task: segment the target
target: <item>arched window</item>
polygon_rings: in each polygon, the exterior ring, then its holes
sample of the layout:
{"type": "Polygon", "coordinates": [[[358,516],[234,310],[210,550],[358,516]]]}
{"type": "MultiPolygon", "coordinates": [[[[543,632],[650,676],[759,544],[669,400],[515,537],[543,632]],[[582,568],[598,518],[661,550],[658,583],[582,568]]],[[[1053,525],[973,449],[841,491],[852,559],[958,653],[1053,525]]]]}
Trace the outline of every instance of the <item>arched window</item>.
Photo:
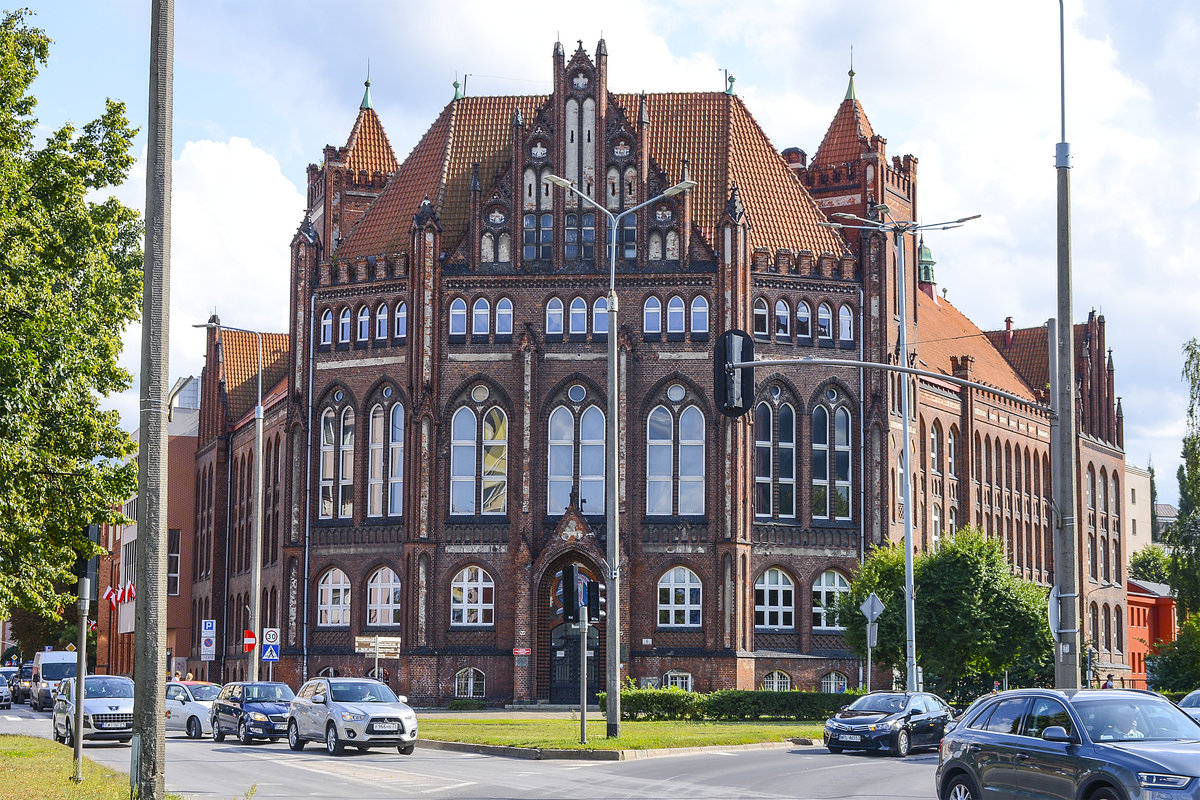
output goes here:
{"type": "Polygon", "coordinates": [[[761,517],[770,517],[773,513],[772,501],[773,497],[772,485],[773,473],[772,444],[772,412],[769,405],[764,402],[756,406],[754,418],[755,442],[755,515],[761,517]]]}
{"type": "Polygon", "coordinates": [[[549,416],[548,426],[547,513],[551,515],[560,515],[565,512],[569,504],[573,480],[574,439],[574,416],[567,407],[558,407],[549,416]]]}
{"type": "Polygon", "coordinates": [[[1123,634],[1124,630],[1123,619],[1123,611],[1121,606],[1118,605],[1114,607],[1114,633],[1115,635],[1114,648],[1116,652],[1124,652],[1124,647],[1123,634]]]}
{"type": "Polygon", "coordinates": [[[763,678],[762,689],[768,691],[791,691],[791,678],[787,673],[777,670],[769,673],[763,678]]]}
{"type": "Polygon", "coordinates": [[[691,303],[691,324],[690,329],[693,334],[707,334],[709,325],[709,305],[707,299],[703,296],[696,296],[691,303]]]}
{"type": "Polygon", "coordinates": [[[384,412],[382,406],[376,405],[371,409],[369,423],[369,455],[367,516],[372,517],[381,517],[383,512],[384,466],[384,412]]]}
{"type": "Polygon", "coordinates": [[[572,300],[570,307],[570,333],[574,335],[582,335],[587,333],[587,302],[580,297],[577,297],[572,300]]]}
{"type": "Polygon", "coordinates": [[[1112,648],[1112,621],[1110,607],[1105,603],[1102,610],[1103,628],[1103,638],[1102,640],[1104,649],[1111,652],[1112,648]]]}
{"type": "Polygon", "coordinates": [[[1098,501],[1100,513],[1107,513],[1109,509],[1108,502],[1108,482],[1106,472],[1102,467],[1100,473],[1100,478],[1098,486],[1098,501]]]}
{"type": "Polygon", "coordinates": [[[1123,562],[1121,556],[1121,547],[1120,542],[1114,539],[1112,543],[1112,559],[1114,575],[1114,583],[1123,584],[1123,562]]]}
{"type": "Polygon", "coordinates": [[[812,497],[811,501],[812,517],[816,519],[828,519],[830,515],[829,502],[829,417],[827,409],[822,405],[817,405],[812,411],[812,497]]]}
{"type": "Polygon", "coordinates": [[[680,411],[677,421],[665,406],[657,406],[647,418],[647,431],[646,514],[651,515],[670,515],[674,512],[681,516],[705,514],[705,422],[702,412],[694,406],[688,406],[680,411]],[[678,480],[674,469],[678,465],[678,480]]]}
{"type": "Polygon", "coordinates": [[[451,585],[450,620],[452,626],[491,626],[494,621],[494,583],[492,578],[485,570],[478,566],[468,566],[456,574],[451,585]]]}
{"type": "Polygon", "coordinates": [[[850,433],[850,415],[848,409],[840,408],[834,412],[834,451],[833,490],[834,516],[838,519],[850,519],[852,510],[851,499],[851,456],[850,433]]]}
{"type": "Polygon", "coordinates": [[[848,685],[847,678],[844,674],[837,671],[833,671],[823,676],[821,683],[821,691],[825,693],[835,693],[844,691],[848,685]]]}
{"type": "Polygon", "coordinates": [[[561,300],[553,296],[547,303],[545,327],[547,335],[561,335],[563,332],[563,305],[561,300]]]}
{"type": "Polygon", "coordinates": [[[407,306],[405,302],[401,301],[396,304],[395,312],[394,329],[393,333],[396,339],[405,339],[407,332],[407,306]]]}
{"type": "Polygon", "coordinates": [[[685,307],[683,299],[677,295],[671,297],[668,302],[667,309],[667,332],[670,334],[683,334],[685,327],[685,307]]]}
{"type": "Polygon", "coordinates": [[[482,483],[481,506],[483,515],[501,515],[507,513],[507,418],[503,411],[497,407],[493,407],[484,414],[483,421],[482,483]]]}
{"type": "Polygon", "coordinates": [[[449,320],[449,334],[453,336],[465,336],[466,332],[466,302],[461,298],[456,298],[450,303],[449,320]]]}
{"type": "Polygon", "coordinates": [[[370,338],[370,331],[371,313],[369,308],[365,305],[360,307],[357,317],[357,341],[364,342],[370,338]]]}
{"type": "Polygon", "coordinates": [[[483,699],[486,693],[485,684],[485,675],[481,670],[474,668],[464,668],[455,675],[455,694],[456,698],[483,699]]]}
{"type": "Polygon", "coordinates": [[[665,407],[659,406],[652,410],[647,420],[647,456],[646,515],[670,515],[672,510],[673,454],[672,449],[673,421],[670,413],[665,407]]]}
{"type": "Polygon", "coordinates": [[[486,232],[481,236],[480,245],[480,261],[483,263],[490,263],[495,261],[495,240],[491,232],[486,232]]]}
{"type": "Polygon", "coordinates": [[[777,435],[778,449],[778,515],[782,518],[794,518],[796,514],[796,459],[795,436],[796,431],[794,411],[791,405],[785,403],[779,407],[777,435]]]}
{"type": "Polygon", "coordinates": [[[326,309],[322,314],[321,318],[320,335],[320,345],[329,345],[332,343],[333,321],[333,316],[331,310],[326,309]]]}
{"type": "Polygon", "coordinates": [[[755,628],[771,628],[794,629],[794,585],[789,575],[779,568],[769,568],[755,582],[755,628]]]}
{"type": "Polygon", "coordinates": [[[932,548],[936,551],[940,545],[940,541],[942,534],[942,512],[941,507],[938,503],[934,503],[931,508],[931,534],[932,548]]]}
{"type": "Polygon", "coordinates": [[[958,531],[957,518],[957,509],[952,506],[948,510],[948,523],[947,532],[952,537],[958,531]]]}
{"type": "Polygon", "coordinates": [[[349,343],[351,335],[351,312],[349,308],[345,308],[340,312],[339,321],[339,343],[349,343]]]}
{"type": "Polygon", "coordinates": [[[1109,551],[1107,537],[1101,537],[1099,547],[1100,551],[1101,569],[1101,578],[1104,583],[1109,583],[1111,579],[1110,562],[1110,553],[1109,551]]]}
{"type": "Polygon", "coordinates": [[[1092,646],[1099,651],[1100,645],[1099,611],[1097,603],[1090,603],[1089,616],[1089,630],[1092,646]]]}
{"type": "Polygon", "coordinates": [[[1112,502],[1112,515],[1119,516],[1121,512],[1121,500],[1120,485],[1118,476],[1115,472],[1112,476],[1112,490],[1111,494],[1112,502]]]}
{"type": "Polygon", "coordinates": [[[477,429],[477,419],[471,408],[459,408],[452,419],[451,432],[451,514],[475,515],[477,504],[482,515],[498,515],[507,513],[507,417],[499,407],[491,407],[482,416],[482,437],[477,429]],[[477,441],[481,443],[477,451],[477,441]]]}
{"type": "Polygon", "coordinates": [[[474,303],[472,309],[472,334],[478,336],[488,336],[490,325],[490,305],[486,299],[482,298],[478,298],[474,303]]]}
{"type": "Polygon", "coordinates": [[[705,421],[702,413],[696,406],[689,406],[680,413],[679,422],[679,479],[678,514],[683,515],[699,515],[704,513],[705,508],[704,483],[706,471],[705,460],[705,421]]]}
{"type": "Polygon", "coordinates": [[[606,472],[605,455],[605,413],[595,406],[591,406],[584,411],[580,419],[579,444],[579,497],[583,513],[592,514],[600,514],[606,512],[605,495],[605,476],[606,472]]]}
{"type": "Polygon", "coordinates": [[[957,441],[957,432],[952,426],[947,434],[946,445],[946,473],[952,479],[956,478],[957,474],[956,465],[957,441]]]}
{"type": "Polygon", "coordinates": [[[812,627],[816,629],[837,630],[844,630],[844,626],[837,625],[836,608],[839,597],[849,592],[850,586],[846,577],[836,570],[827,570],[820,575],[814,583],[812,591],[812,627]]]}
{"type": "Polygon", "coordinates": [[[352,408],[348,407],[343,410],[341,418],[341,425],[339,455],[339,518],[349,518],[353,516],[353,497],[354,493],[353,476],[355,415],[352,408]]]}
{"type": "Polygon", "coordinates": [[[775,315],[775,334],[776,338],[786,338],[790,337],[791,324],[791,312],[787,302],[783,298],[776,301],[774,309],[775,315]]]}
{"type": "Polygon", "coordinates": [[[593,335],[608,334],[608,328],[607,297],[598,297],[593,304],[593,335]]]}
{"type": "Polygon", "coordinates": [[[496,305],[496,318],[495,331],[498,336],[511,336],[513,328],[513,306],[511,301],[507,298],[501,298],[496,305]]]}
{"type": "Polygon", "coordinates": [[[578,495],[581,511],[586,514],[601,514],[605,512],[605,415],[597,406],[590,406],[581,414],[578,433],[575,427],[575,417],[567,407],[558,407],[550,414],[548,430],[548,464],[547,513],[560,516],[567,508],[574,485],[575,463],[579,463],[579,476],[578,495]]]}
{"type": "Polygon", "coordinates": [[[401,516],[403,512],[403,492],[405,423],[404,416],[404,408],[400,403],[396,403],[392,408],[390,415],[388,493],[388,514],[392,516],[401,516]]]}
{"type": "Polygon", "coordinates": [[[376,326],[375,337],[377,340],[386,339],[388,335],[389,309],[386,303],[381,303],[376,312],[376,326]]]}
{"type": "Polygon", "coordinates": [[[803,338],[811,338],[812,333],[811,324],[811,309],[807,302],[799,300],[796,306],[796,336],[803,338]]]}
{"type": "Polygon", "coordinates": [[[1096,478],[1094,468],[1089,465],[1086,478],[1086,508],[1091,509],[1095,509],[1096,482],[1096,478]]]}
{"type": "Polygon", "coordinates": [[[389,567],[385,566],[374,571],[368,579],[367,592],[367,625],[392,626],[402,624],[402,594],[400,577],[389,567]]]}
{"type": "Polygon", "coordinates": [[[661,303],[656,297],[650,296],[644,301],[643,320],[643,330],[645,334],[657,334],[661,333],[661,303]]]}
{"type": "Polygon", "coordinates": [[[321,424],[320,461],[320,504],[319,517],[323,519],[331,519],[334,514],[335,454],[335,415],[333,409],[327,409],[322,413],[321,424]]]}
{"type": "Polygon", "coordinates": [[[852,342],[854,337],[853,330],[854,325],[853,320],[853,310],[847,305],[842,305],[839,309],[839,339],[843,342],[852,342]]]}
{"type": "Polygon", "coordinates": [[[658,583],[658,627],[701,627],[701,617],[702,586],[699,577],[689,569],[680,566],[672,568],[661,577],[658,583]]]}
{"type": "Polygon", "coordinates": [[[473,411],[464,407],[459,409],[452,418],[451,431],[451,466],[450,515],[475,515],[476,439],[477,420],[473,411]]]}
{"type": "Polygon", "coordinates": [[[942,432],[940,424],[935,420],[930,429],[929,452],[929,468],[935,474],[940,474],[942,471],[942,447],[941,436],[942,432]]]}
{"type": "Polygon", "coordinates": [[[317,612],[317,625],[322,627],[345,626],[350,625],[350,585],[345,573],[335,567],[326,571],[318,581],[317,612]]]}
{"type": "Polygon", "coordinates": [[[895,490],[896,492],[896,504],[898,508],[902,508],[904,503],[904,493],[906,478],[906,474],[903,454],[901,453],[897,459],[897,478],[895,490]]]}
{"type": "Polygon", "coordinates": [[[821,339],[832,339],[833,334],[832,321],[832,311],[830,306],[826,303],[822,302],[818,308],[818,334],[821,339]]]}
{"type": "Polygon", "coordinates": [[[767,301],[762,298],[757,298],[753,305],[753,321],[754,335],[766,338],[769,334],[769,328],[768,319],[769,315],[767,301]]]}
{"type": "Polygon", "coordinates": [[[693,677],[691,673],[687,671],[678,669],[674,669],[665,673],[662,681],[664,688],[676,688],[691,692],[693,689],[693,677]]]}

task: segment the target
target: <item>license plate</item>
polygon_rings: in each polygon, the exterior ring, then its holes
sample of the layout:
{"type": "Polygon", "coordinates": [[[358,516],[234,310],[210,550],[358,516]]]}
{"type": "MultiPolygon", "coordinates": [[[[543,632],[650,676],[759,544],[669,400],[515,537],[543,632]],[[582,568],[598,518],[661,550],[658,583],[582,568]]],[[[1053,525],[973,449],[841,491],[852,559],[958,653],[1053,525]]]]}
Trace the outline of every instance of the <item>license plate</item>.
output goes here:
{"type": "Polygon", "coordinates": [[[398,723],[375,723],[374,728],[378,731],[394,731],[398,729],[398,723]]]}
{"type": "Polygon", "coordinates": [[[274,723],[275,730],[287,730],[287,724],[285,723],[274,723]]]}
{"type": "Polygon", "coordinates": [[[842,734],[838,737],[840,741],[861,742],[861,736],[857,734],[842,734]]]}
{"type": "Polygon", "coordinates": [[[105,728],[118,728],[125,727],[123,723],[117,722],[101,722],[98,727],[105,728]]]}

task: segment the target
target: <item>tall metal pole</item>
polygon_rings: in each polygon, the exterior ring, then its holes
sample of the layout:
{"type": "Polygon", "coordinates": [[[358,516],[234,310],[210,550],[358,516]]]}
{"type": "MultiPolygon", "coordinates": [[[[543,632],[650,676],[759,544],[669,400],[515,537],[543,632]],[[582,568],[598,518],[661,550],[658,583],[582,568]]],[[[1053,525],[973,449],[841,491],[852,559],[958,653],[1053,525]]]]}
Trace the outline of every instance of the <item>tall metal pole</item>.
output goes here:
{"type": "Polygon", "coordinates": [[[620,464],[618,457],[618,413],[617,322],[618,300],[615,288],[616,251],[618,218],[605,211],[609,219],[609,249],[610,284],[607,302],[607,381],[608,403],[606,455],[608,481],[606,485],[606,555],[608,563],[607,590],[608,605],[606,631],[606,736],[613,739],[620,736],[621,711],[620,640],[620,620],[621,614],[619,524],[618,504],[619,500],[620,464]]]}
{"type": "Polygon", "coordinates": [[[1058,520],[1055,532],[1055,583],[1059,593],[1059,640],[1055,663],[1055,687],[1061,689],[1078,689],[1081,682],[1081,665],[1079,648],[1080,608],[1078,569],[1078,541],[1076,530],[1077,486],[1076,482],[1075,389],[1072,311],[1072,281],[1070,215],[1070,145],[1066,142],[1065,109],[1065,26],[1063,0],[1060,0],[1060,56],[1061,140],[1056,146],[1057,194],[1057,361],[1055,403],[1058,417],[1057,436],[1054,458],[1056,467],[1054,489],[1058,520]]]}
{"type": "Polygon", "coordinates": [[[248,653],[249,665],[249,681],[259,681],[259,673],[261,638],[261,601],[263,494],[264,469],[263,460],[263,429],[262,382],[263,362],[262,333],[255,332],[258,342],[258,359],[257,404],[255,408],[255,452],[254,456],[255,468],[255,493],[254,502],[255,514],[252,535],[250,619],[250,627],[256,638],[255,647],[248,653]]]}
{"type": "Polygon", "coordinates": [[[170,206],[172,154],[173,0],[152,0],[146,188],[146,231],[145,236],[140,405],[138,533],[135,546],[137,585],[135,604],[135,677],[134,725],[140,748],[137,783],[141,800],[162,800],[164,793],[165,753],[166,558],[164,551],[167,529],[167,423],[170,256],[170,206]]]}
{"type": "Polygon", "coordinates": [[[587,744],[587,730],[586,726],[588,671],[587,649],[588,641],[588,613],[586,604],[579,609],[580,647],[580,744],[587,744]]]}
{"type": "Polygon", "coordinates": [[[73,727],[74,732],[73,741],[75,773],[72,779],[76,784],[83,781],[82,770],[83,714],[85,694],[85,684],[87,657],[87,625],[89,612],[90,582],[87,577],[80,577],[78,585],[78,622],[79,626],[76,676],[75,683],[75,703],[73,727]]]}
{"type": "MultiPolygon", "coordinates": [[[[902,382],[901,399],[902,427],[902,458],[904,470],[902,489],[902,499],[904,511],[906,643],[906,687],[908,691],[918,691],[916,658],[915,611],[914,547],[911,489],[912,481],[910,435],[910,381],[906,376],[902,382]]],[[[906,285],[904,262],[905,240],[905,230],[897,225],[893,230],[898,260],[899,345],[901,359],[906,367],[908,359],[906,285]]]]}

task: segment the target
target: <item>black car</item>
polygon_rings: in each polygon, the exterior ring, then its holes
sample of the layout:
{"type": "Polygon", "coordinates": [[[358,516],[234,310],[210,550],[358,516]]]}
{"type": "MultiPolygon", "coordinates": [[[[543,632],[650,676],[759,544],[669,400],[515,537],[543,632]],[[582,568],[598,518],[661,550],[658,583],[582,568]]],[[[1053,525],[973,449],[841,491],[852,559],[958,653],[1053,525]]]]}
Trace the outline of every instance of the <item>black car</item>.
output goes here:
{"type": "Polygon", "coordinates": [[[985,798],[1033,798],[1051,800],[1200,800],[1200,724],[1160,695],[1142,690],[1080,690],[1020,689],[997,694],[980,703],[943,738],[935,783],[939,800],[981,800],[985,798]]]}
{"type": "Polygon", "coordinates": [[[213,703],[211,724],[214,742],[222,742],[227,734],[236,735],[241,744],[249,744],[258,739],[267,739],[274,742],[287,734],[287,715],[294,693],[287,684],[276,682],[236,682],[225,685],[213,703]]]}
{"type": "Polygon", "coordinates": [[[825,744],[833,754],[849,749],[891,752],[904,758],[915,748],[937,746],[954,714],[949,705],[936,695],[922,692],[881,692],[861,696],[849,705],[844,707],[826,722],[823,736],[825,744]]]}
{"type": "Polygon", "coordinates": [[[33,692],[33,666],[32,662],[28,662],[21,667],[19,673],[13,678],[12,688],[13,702],[20,703],[26,703],[30,702],[33,692]]]}

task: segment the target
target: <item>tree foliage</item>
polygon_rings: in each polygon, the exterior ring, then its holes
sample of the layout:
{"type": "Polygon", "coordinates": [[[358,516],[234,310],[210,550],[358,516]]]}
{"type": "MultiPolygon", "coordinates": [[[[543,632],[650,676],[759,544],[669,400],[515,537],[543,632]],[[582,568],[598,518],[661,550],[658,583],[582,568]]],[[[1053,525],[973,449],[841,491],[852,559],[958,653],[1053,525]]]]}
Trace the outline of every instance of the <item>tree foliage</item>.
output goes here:
{"type": "MultiPolygon", "coordinates": [[[[924,671],[925,688],[947,697],[968,696],[975,685],[990,685],[991,677],[1017,670],[1022,684],[1044,683],[1052,666],[1052,644],[1046,616],[1046,594],[1039,586],[1012,575],[1001,543],[971,528],[964,528],[935,552],[918,554],[914,561],[917,661],[924,671]]],[[[878,549],[869,554],[854,577],[851,590],[839,606],[839,624],[846,626],[848,645],[865,658],[865,619],[857,608],[873,590],[886,606],[879,620],[878,646],[872,656],[878,665],[903,670],[905,661],[904,550],[898,545],[878,549]]]]}
{"type": "Polygon", "coordinates": [[[1177,638],[1173,642],[1160,643],[1156,653],[1147,657],[1147,665],[1148,677],[1153,688],[1160,691],[1190,691],[1200,684],[1200,615],[1193,615],[1179,626],[1177,638]]]}
{"type": "Polygon", "coordinates": [[[1184,364],[1181,377],[1188,384],[1189,396],[1187,426],[1181,449],[1182,462],[1177,473],[1180,494],[1179,513],[1176,522],[1166,527],[1162,535],[1162,541],[1170,556],[1168,564],[1168,582],[1174,591],[1178,616],[1181,622],[1193,613],[1200,610],[1200,341],[1192,339],[1183,346],[1184,364]]]}
{"type": "Polygon", "coordinates": [[[1129,573],[1131,578],[1166,584],[1169,584],[1169,557],[1167,553],[1160,545],[1150,544],[1131,556],[1130,561],[1129,573]]]}
{"type": "Polygon", "coordinates": [[[130,374],[118,366],[122,329],[139,315],[142,283],[141,226],[137,213],[104,194],[124,180],[133,162],[130,149],[135,131],[127,123],[123,104],[108,100],[102,115],[78,129],[70,123],[51,133],[40,146],[34,140],[36,100],[28,90],[50,51],[45,33],[27,24],[28,11],[7,13],[0,24],[0,607],[18,607],[55,617],[70,600],[55,586],[75,583],[71,573],[77,556],[92,555],[95,549],[84,534],[87,524],[120,519],[115,508],[136,490],[136,468],[127,459],[134,449],[115,412],[99,409],[99,399],[130,386],[130,374]]]}

